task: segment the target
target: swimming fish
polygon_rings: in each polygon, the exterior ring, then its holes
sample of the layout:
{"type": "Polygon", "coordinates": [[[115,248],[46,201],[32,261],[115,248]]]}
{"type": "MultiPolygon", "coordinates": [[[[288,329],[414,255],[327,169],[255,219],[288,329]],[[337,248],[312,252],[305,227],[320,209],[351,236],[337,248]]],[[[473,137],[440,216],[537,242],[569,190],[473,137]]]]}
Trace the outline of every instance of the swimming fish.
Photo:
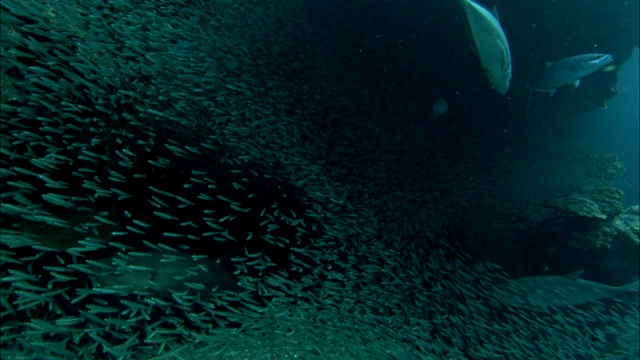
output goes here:
{"type": "Polygon", "coordinates": [[[505,34],[497,18],[487,9],[472,0],[457,0],[460,4],[465,12],[471,33],[475,43],[475,47],[482,66],[488,79],[491,83],[494,89],[501,95],[505,95],[508,90],[512,74],[511,56],[508,42],[505,34]]]}
{"type": "MultiPolygon", "coordinates": [[[[145,291],[164,298],[171,298],[172,292],[182,292],[190,289],[189,283],[201,286],[203,290],[208,291],[217,288],[233,290],[237,289],[235,277],[215,260],[205,259],[198,261],[186,256],[175,256],[169,259],[159,252],[152,252],[143,257],[132,259],[132,264],[120,264],[117,271],[94,275],[94,285],[98,288],[113,288],[123,292],[145,291]]],[[[117,255],[113,257],[102,259],[98,262],[108,267],[113,266],[114,260],[121,260],[117,255]]]]}
{"type": "Polygon", "coordinates": [[[439,97],[433,105],[432,110],[432,119],[438,118],[439,117],[447,113],[448,111],[448,105],[446,101],[441,97],[439,97]]]}
{"type": "Polygon", "coordinates": [[[578,278],[583,272],[581,271],[561,276],[536,276],[514,279],[498,285],[493,293],[503,302],[510,305],[547,307],[552,306],[574,306],[607,298],[613,298],[623,293],[639,293],[639,285],[638,281],[619,287],[610,286],[578,278]]]}
{"type": "Polygon", "coordinates": [[[529,100],[533,91],[548,92],[553,95],[558,87],[571,84],[575,87],[574,88],[578,87],[581,79],[591,74],[613,62],[613,56],[606,54],[586,54],[570,57],[557,62],[548,64],[545,72],[540,78],[535,86],[530,89],[529,100]]]}

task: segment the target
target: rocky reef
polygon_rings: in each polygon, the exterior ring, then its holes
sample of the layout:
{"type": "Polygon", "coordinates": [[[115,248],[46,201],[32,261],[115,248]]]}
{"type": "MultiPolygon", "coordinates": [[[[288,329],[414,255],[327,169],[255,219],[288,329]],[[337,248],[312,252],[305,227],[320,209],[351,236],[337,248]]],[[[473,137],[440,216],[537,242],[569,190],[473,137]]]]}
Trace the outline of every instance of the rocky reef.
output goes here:
{"type": "Polygon", "coordinates": [[[639,255],[640,242],[638,205],[625,209],[621,206],[625,195],[617,188],[605,184],[592,188],[587,188],[576,191],[564,197],[549,200],[532,221],[536,239],[544,239],[546,256],[539,259],[543,265],[561,270],[576,269],[589,269],[595,277],[601,279],[608,278],[618,284],[622,284],[632,281],[639,271],[637,259],[639,255]]]}

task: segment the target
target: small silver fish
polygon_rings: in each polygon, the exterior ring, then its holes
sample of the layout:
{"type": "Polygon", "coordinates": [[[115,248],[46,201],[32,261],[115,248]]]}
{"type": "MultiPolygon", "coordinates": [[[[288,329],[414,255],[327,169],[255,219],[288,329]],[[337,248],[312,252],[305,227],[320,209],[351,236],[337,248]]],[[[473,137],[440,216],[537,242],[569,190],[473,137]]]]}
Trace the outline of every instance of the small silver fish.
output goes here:
{"type": "Polygon", "coordinates": [[[180,292],[195,288],[185,283],[200,284],[207,291],[216,288],[232,290],[238,290],[235,278],[232,274],[215,260],[204,258],[197,261],[180,253],[171,259],[166,256],[169,252],[151,252],[146,256],[132,259],[130,264],[121,261],[118,256],[103,259],[96,262],[110,267],[116,261],[120,261],[118,273],[107,273],[93,275],[95,288],[115,287],[123,291],[148,291],[159,297],[171,298],[172,292],[180,292]]]}
{"type": "Polygon", "coordinates": [[[439,97],[435,102],[433,105],[432,112],[432,116],[431,114],[432,119],[435,119],[447,113],[448,111],[448,105],[446,101],[441,97],[439,97]]]}

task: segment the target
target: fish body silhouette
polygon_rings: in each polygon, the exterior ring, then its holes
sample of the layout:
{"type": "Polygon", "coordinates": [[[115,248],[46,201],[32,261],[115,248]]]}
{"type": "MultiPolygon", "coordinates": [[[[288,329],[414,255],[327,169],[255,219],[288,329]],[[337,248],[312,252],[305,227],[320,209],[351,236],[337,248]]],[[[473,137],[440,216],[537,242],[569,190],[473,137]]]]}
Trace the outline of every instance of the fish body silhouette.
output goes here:
{"type": "Polygon", "coordinates": [[[508,91],[512,73],[511,57],[509,45],[505,34],[496,16],[484,7],[471,0],[458,0],[465,13],[469,26],[470,31],[474,41],[477,54],[486,75],[495,90],[501,95],[505,95],[508,91]]]}
{"type": "Polygon", "coordinates": [[[549,92],[552,96],[559,87],[572,84],[575,89],[579,86],[581,79],[595,72],[613,62],[613,56],[606,54],[593,53],[574,56],[552,63],[547,64],[547,68],[534,87],[530,88],[529,99],[530,104],[532,94],[534,91],[545,92],[549,92]]]}
{"type": "Polygon", "coordinates": [[[433,105],[432,110],[432,119],[434,119],[446,114],[448,111],[448,105],[446,101],[441,97],[439,97],[433,105]]]}
{"type": "Polygon", "coordinates": [[[508,281],[497,286],[493,294],[506,304],[521,306],[537,306],[541,307],[560,306],[575,306],[603,299],[616,297],[624,293],[639,293],[639,285],[638,281],[619,287],[615,287],[578,278],[582,271],[560,276],[536,276],[520,278],[508,281]]]}
{"type": "Polygon", "coordinates": [[[209,259],[201,259],[197,261],[186,255],[176,253],[169,257],[159,252],[152,252],[143,257],[133,258],[129,261],[125,261],[117,256],[100,260],[95,263],[102,263],[104,268],[111,268],[111,270],[93,276],[95,288],[112,289],[119,293],[129,293],[140,292],[153,294],[160,297],[171,298],[173,292],[191,291],[197,288],[207,292],[217,288],[232,290],[237,290],[235,277],[220,265],[217,261],[209,259]]]}

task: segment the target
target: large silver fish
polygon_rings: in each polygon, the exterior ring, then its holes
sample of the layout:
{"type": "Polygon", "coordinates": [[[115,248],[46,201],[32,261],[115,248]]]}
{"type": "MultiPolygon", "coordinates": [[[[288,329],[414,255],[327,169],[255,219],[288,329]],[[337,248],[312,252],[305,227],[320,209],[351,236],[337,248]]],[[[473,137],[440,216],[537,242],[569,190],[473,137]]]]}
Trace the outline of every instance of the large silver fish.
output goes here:
{"type": "Polygon", "coordinates": [[[159,252],[152,252],[143,257],[138,257],[131,260],[132,264],[127,264],[118,256],[102,259],[96,262],[103,264],[106,268],[113,267],[114,263],[118,262],[117,271],[109,271],[93,276],[95,288],[101,288],[112,289],[122,293],[132,293],[136,291],[148,292],[160,297],[171,298],[173,292],[181,292],[193,289],[188,283],[199,285],[206,293],[216,288],[232,290],[238,289],[234,275],[221,266],[217,261],[209,259],[202,259],[198,261],[185,255],[181,256],[172,253],[173,257],[168,258],[159,252]]]}
{"type": "Polygon", "coordinates": [[[482,66],[487,77],[496,91],[502,95],[506,94],[508,90],[512,74],[511,58],[509,46],[506,36],[497,18],[487,9],[472,0],[458,0],[464,11],[469,25],[470,31],[474,40],[476,50],[482,66]]]}
{"type": "Polygon", "coordinates": [[[639,281],[619,287],[610,286],[578,278],[582,271],[561,276],[536,276],[519,278],[500,284],[495,288],[494,295],[501,301],[507,304],[521,306],[536,306],[540,307],[561,306],[574,306],[602,299],[616,297],[623,293],[639,293],[639,281]]]}
{"type": "Polygon", "coordinates": [[[546,71],[540,78],[534,87],[531,88],[530,97],[532,91],[548,92],[552,95],[555,93],[556,89],[562,86],[571,84],[577,88],[581,79],[593,73],[607,65],[613,61],[613,56],[606,54],[596,54],[586,54],[570,57],[557,62],[548,64],[546,71]]]}

